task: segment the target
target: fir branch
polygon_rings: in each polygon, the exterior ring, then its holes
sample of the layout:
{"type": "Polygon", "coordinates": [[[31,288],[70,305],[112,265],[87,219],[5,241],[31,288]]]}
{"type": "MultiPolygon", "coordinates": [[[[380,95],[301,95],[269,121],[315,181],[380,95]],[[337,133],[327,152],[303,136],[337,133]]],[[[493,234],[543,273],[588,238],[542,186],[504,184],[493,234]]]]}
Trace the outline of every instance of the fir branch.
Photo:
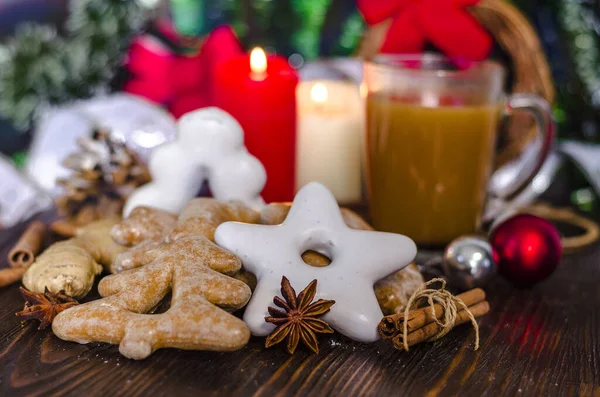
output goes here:
{"type": "Polygon", "coordinates": [[[70,14],[66,23],[67,33],[65,38],[58,36],[55,29],[49,26],[28,24],[20,27],[15,35],[0,51],[0,114],[12,121],[18,129],[27,130],[45,107],[83,98],[87,98],[95,94],[109,91],[109,84],[123,60],[131,38],[140,28],[145,20],[144,10],[133,0],[70,0],[70,14]]]}
{"type": "Polygon", "coordinates": [[[583,4],[580,0],[564,0],[562,3],[562,10],[559,14],[562,18],[562,23],[564,28],[569,36],[571,43],[571,51],[573,55],[575,69],[577,74],[587,91],[591,102],[594,107],[600,107],[600,52],[598,48],[598,38],[595,27],[600,25],[596,20],[595,25],[591,19],[595,19],[592,14],[592,10],[586,10],[583,4]]]}
{"type": "Polygon", "coordinates": [[[3,49],[4,56],[0,68],[0,112],[6,117],[12,120],[17,128],[26,129],[30,126],[31,118],[43,103],[54,103],[65,99],[64,95],[63,84],[66,78],[66,74],[61,65],[61,55],[64,51],[65,43],[57,35],[55,30],[48,26],[28,24],[19,26],[13,39],[6,44],[3,49]]]}

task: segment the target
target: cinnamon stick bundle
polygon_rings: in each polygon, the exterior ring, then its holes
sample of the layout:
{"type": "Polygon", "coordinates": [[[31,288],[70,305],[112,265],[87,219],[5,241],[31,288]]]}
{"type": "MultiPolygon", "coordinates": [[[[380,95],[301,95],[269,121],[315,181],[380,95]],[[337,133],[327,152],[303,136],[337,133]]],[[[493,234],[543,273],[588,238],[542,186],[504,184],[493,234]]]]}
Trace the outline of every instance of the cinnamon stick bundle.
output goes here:
{"type": "MultiPolygon", "coordinates": [[[[395,349],[402,350],[424,341],[432,340],[444,334],[449,330],[444,328],[441,323],[445,315],[445,310],[443,306],[437,303],[432,306],[428,305],[424,307],[410,311],[407,316],[403,313],[386,316],[382,319],[379,325],[379,332],[383,339],[391,339],[395,349]],[[405,342],[404,325],[406,317],[406,344],[405,342]]],[[[489,305],[485,298],[485,293],[480,287],[455,296],[465,304],[466,308],[460,305],[453,322],[454,326],[471,321],[486,314],[489,310],[489,305]]]]}
{"type": "MultiPolygon", "coordinates": [[[[442,329],[442,326],[433,321],[408,333],[407,340],[409,347],[425,341],[429,340],[438,334],[442,329]]],[[[469,307],[469,309],[475,318],[481,317],[489,312],[489,305],[487,301],[483,301],[469,307]]],[[[458,311],[454,325],[457,326],[471,321],[467,310],[462,310],[458,311]]],[[[395,348],[399,350],[404,350],[404,340],[403,335],[400,331],[392,338],[392,342],[395,348]]]]}
{"type": "Polygon", "coordinates": [[[37,254],[41,251],[47,229],[46,225],[42,222],[37,221],[30,223],[18,241],[9,253],[7,259],[10,267],[5,269],[0,269],[0,288],[14,283],[20,281],[27,270],[34,261],[37,254]]]}
{"type": "MultiPolygon", "coordinates": [[[[435,322],[435,319],[439,319],[443,316],[444,310],[440,304],[434,304],[433,314],[431,307],[427,306],[419,309],[413,310],[409,313],[408,322],[408,332],[410,333],[430,323],[435,322]]],[[[404,312],[386,316],[381,321],[379,325],[379,333],[383,339],[393,339],[399,333],[403,332],[404,316],[404,312]]],[[[468,308],[485,300],[485,291],[479,288],[477,288],[455,296],[462,300],[468,308]]]]}
{"type": "Polygon", "coordinates": [[[36,221],[29,224],[22,236],[8,254],[8,262],[12,268],[28,268],[34,261],[36,256],[41,250],[46,232],[46,225],[42,222],[36,221]]]}

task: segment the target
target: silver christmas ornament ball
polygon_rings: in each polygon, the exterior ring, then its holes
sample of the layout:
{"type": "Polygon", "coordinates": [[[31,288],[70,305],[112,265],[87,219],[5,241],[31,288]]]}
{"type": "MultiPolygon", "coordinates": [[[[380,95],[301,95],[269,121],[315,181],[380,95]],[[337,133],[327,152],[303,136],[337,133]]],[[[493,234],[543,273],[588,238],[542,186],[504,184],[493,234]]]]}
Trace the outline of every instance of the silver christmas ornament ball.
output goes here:
{"type": "Polygon", "coordinates": [[[464,236],[456,239],[449,244],[446,249],[443,256],[442,269],[444,274],[452,286],[465,290],[484,286],[496,272],[493,249],[487,240],[478,236],[464,236]]]}

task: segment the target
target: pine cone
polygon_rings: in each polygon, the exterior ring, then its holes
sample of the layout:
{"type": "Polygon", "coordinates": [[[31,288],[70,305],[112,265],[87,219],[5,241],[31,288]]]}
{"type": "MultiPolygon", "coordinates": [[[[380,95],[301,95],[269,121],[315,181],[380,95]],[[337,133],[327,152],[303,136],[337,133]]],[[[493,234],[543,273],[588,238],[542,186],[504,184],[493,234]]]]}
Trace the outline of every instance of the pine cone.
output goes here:
{"type": "Polygon", "coordinates": [[[92,221],[120,214],[125,201],[135,188],[150,181],[151,178],[147,167],[133,151],[126,146],[124,142],[112,136],[107,131],[96,131],[92,138],[83,138],[78,141],[79,151],[71,154],[63,161],[63,165],[74,171],[70,177],[57,181],[65,190],[65,194],[56,200],[59,215],[66,217],[76,228],[92,221]]]}

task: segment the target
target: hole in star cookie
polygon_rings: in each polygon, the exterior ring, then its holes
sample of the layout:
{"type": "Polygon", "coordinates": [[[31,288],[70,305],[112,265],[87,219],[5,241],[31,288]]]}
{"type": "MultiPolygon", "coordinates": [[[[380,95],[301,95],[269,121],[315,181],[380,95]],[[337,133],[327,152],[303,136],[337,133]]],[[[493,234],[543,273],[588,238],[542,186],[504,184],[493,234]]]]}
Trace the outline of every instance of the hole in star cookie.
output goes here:
{"type": "Polygon", "coordinates": [[[331,258],[325,255],[313,250],[306,250],[301,255],[303,260],[307,265],[315,267],[325,267],[331,265],[331,258]]]}

